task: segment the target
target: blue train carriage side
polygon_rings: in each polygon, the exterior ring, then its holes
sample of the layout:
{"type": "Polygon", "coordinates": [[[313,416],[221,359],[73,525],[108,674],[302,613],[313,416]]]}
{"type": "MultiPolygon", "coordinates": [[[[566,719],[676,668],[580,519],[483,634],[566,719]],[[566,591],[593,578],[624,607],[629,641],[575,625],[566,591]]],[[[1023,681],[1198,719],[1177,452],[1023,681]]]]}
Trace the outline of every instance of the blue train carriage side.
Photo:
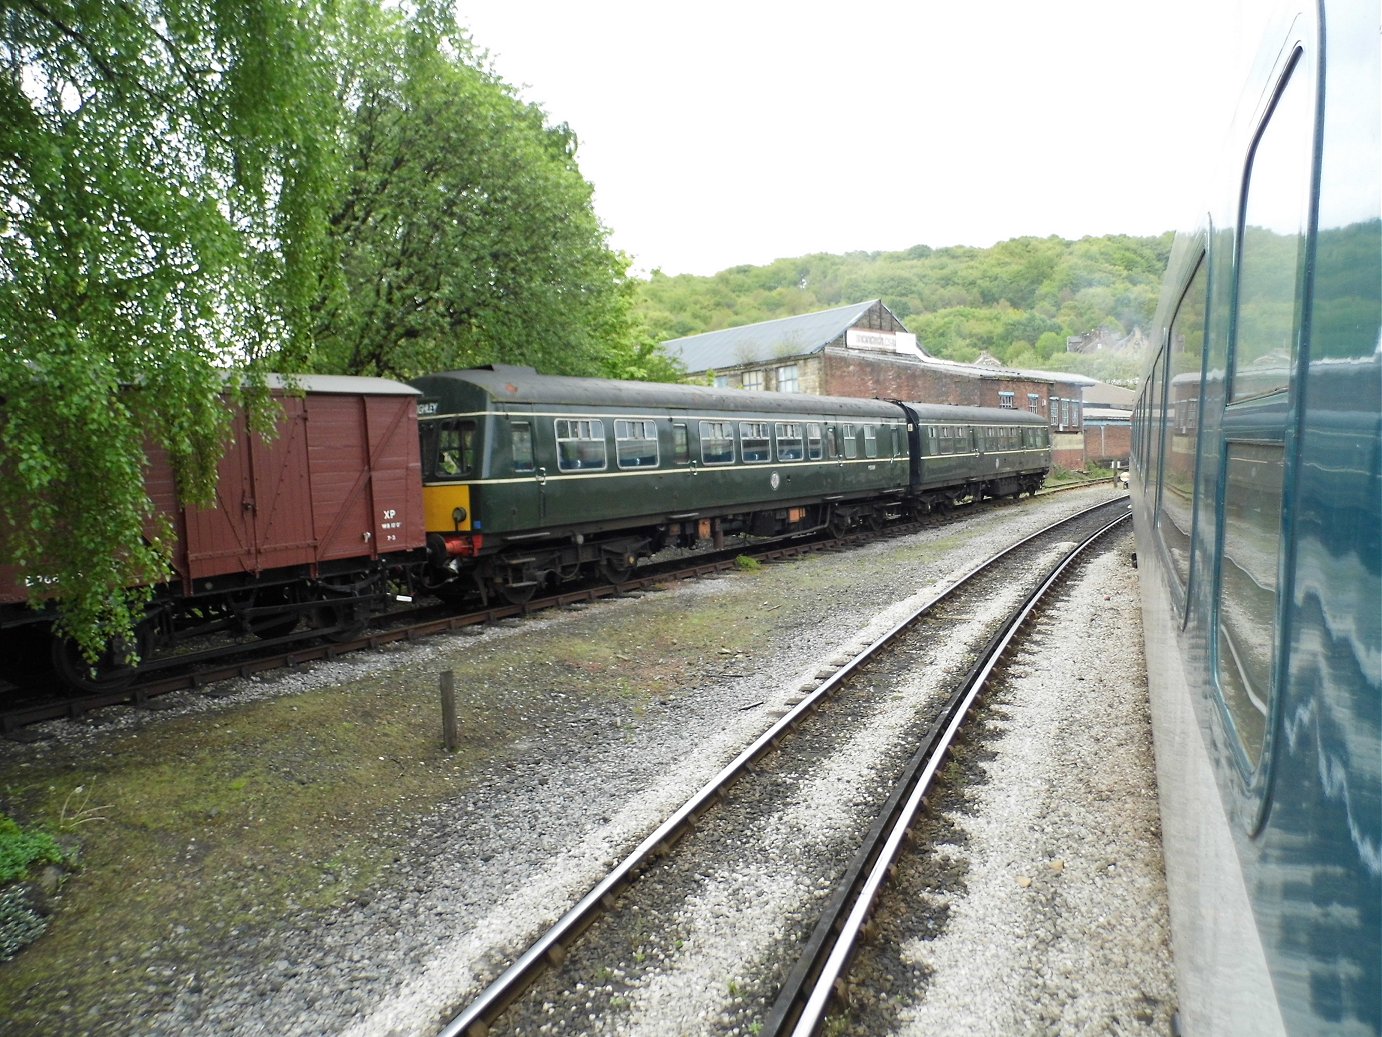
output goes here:
{"type": "Polygon", "coordinates": [[[1132,489],[1179,1001],[1185,1034],[1377,1034],[1382,1031],[1382,483],[1382,84],[1376,5],[1327,1],[1319,7],[1287,12],[1276,20],[1231,137],[1223,191],[1198,227],[1177,236],[1157,317],[1162,339],[1135,408],[1132,489]]]}
{"type": "Polygon", "coordinates": [[[639,559],[669,545],[682,545],[739,531],[769,537],[828,527],[838,532],[860,522],[879,525],[902,508],[909,477],[905,421],[900,407],[884,401],[721,390],[704,387],[539,375],[530,368],[496,365],[417,378],[411,383],[424,394],[420,424],[424,477],[424,511],[434,572],[446,591],[495,591],[510,601],[523,601],[538,588],[598,570],[617,582],[639,559]]]}
{"type": "Polygon", "coordinates": [[[1051,462],[1050,429],[1046,419],[1036,414],[1017,410],[914,403],[903,403],[911,433],[912,474],[909,495],[914,510],[920,513],[952,507],[968,501],[1036,493],[1049,471],[1051,462]]]}

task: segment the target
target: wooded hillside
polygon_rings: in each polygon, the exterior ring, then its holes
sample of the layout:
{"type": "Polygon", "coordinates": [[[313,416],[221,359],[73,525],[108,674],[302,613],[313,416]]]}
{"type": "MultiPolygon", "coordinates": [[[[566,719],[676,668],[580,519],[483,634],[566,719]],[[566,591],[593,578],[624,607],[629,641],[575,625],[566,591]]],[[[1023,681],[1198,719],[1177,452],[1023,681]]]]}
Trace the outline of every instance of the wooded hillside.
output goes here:
{"type": "Polygon", "coordinates": [[[986,248],[917,246],[906,251],[811,255],[760,266],[738,266],[709,277],[655,274],[640,287],[637,310],[658,341],[879,298],[916,334],[924,349],[939,357],[968,362],[987,352],[1013,367],[1077,372],[1110,381],[1130,383],[1137,375],[1141,358],[1130,353],[1086,355],[1066,354],[1066,338],[1102,329],[1112,338],[1128,337],[1136,327],[1149,331],[1172,240],[1170,233],[1155,238],[1116,235],[1070,241],[1059,238],[1017,238],[986,248]]]}

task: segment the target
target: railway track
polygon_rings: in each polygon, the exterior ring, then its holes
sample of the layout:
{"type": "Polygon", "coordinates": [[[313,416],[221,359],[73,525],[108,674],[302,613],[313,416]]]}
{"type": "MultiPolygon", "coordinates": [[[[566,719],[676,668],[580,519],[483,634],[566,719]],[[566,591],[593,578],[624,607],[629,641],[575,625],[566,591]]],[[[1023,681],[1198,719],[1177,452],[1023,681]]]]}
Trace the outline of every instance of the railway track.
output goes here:
{"type": "Polygon", "coordinates": [[[581,999],[602,1014],[626,1009],[632,990],[691,1015],[718,1012],[724,1027],[742,1032],[809,1034],[818,1030],[868,921],[872,903],[989,675],[1022,625],[1083,550],[1127,516],[1125,502],[1117,500],[1086,510],[990,558],[923,603],[852,659],[836,659],[834,672],[662,823],[443,1027],[445,1037],[487,1034],[499,1023],[516,1033],[540,1032],[581,999]],[[726,951],[700,946],[683,910],[688,899],[725,897],[724,911],[744,915],[744,932],[721,971],[737,960],[743,977],[729,979],[729,989],[705,994],[703,983],[677,987],[678,959],[726,951]],[[773,872],[775,893],[735,902],[736,875],[743,869],[773,872]],[[643,967],[651,954],[667,969],[657,977],[643,967]],[[790,862],[777,851],[791,845],[790,862]]]}
{"type": "MultiPolygon", "coordinates": [[[[857,531],[840,538],[822,535],[796,540],[744,545],[640,568],[631,578],[615,584],[600,582],[515,604],[494,604],[461,613],[439,605],[397,611],[376,620],[362,633],[308,631],[244,643],[220,644],[149,662],[136,680],[90,691],[53,694],[52,684],[5,689],[6,706],[0,713],[0,735],[22,741],[36,724],[63,718],[76,719],[93,711],[124,704],[142,708],[154,706],[159,697],[174,692],[208,688],[221,682],[333,659],[355,651],[371,650],[400,641],[411,641],[511,618],[646,589],[659,584],[695,579],[732,568],[745,555],[762,560],[785,560],[818,550],[835,550],[880,537],[899,536],[936,523],[963,520],[968,508],[888,527],[880,532],[857,531]]],[[[996,501],[983,506],[1010,506],[1008,502],[996,501]]]]}

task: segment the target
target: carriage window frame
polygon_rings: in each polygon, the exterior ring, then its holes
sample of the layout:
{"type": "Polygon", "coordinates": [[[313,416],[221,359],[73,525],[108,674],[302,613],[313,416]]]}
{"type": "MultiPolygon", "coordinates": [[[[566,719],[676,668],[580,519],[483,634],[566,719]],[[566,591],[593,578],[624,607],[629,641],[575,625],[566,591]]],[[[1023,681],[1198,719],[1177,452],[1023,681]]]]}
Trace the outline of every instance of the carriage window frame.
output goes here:
{"type": "Polygon", "coordinates": [[[768,463],[772,461],[771,448],[771,423],[766,421],[741,421],[738,425],[740,437],[741,455],[745,463],[754,464],[768,463]]]}
{"type": "Polygon", "coordinates": [[[585,472],[602,471],[608,468],[608,455],[603,419],[584,417],[563,417],[554,419],[554,432],[557,446],[558,468],[561,472],[585,472]]]}
{"type": "Polygon", "coordinates": [[[863,438],[864,456],[867,458],[875,458],[878,456],[877,427],[872,425],[865,425],[862,427],[863,433],[863,438]]]}
{"type": "Polygon", "coordinates": [[[1313,63],[1299,42],[1284,61],[1243,166],[1237,218],[1232,306],[1225,366],[1224,405],[1218,463],[1216,544],[1210,625],[1215,692],[1245,792],[1257,801],[1257,811],[1246,818],[1250,833],[1257,830],[1265,816],[1267,779],[1278,722],[1280,650],[1275,634],[1292,589],[1281,582],[1289,538],[1287,442],[1292,415],[1305,299],[1318,126],[1313,63]],[[1262,350],[1277,334],[1262,335],[1260,321],[1245,319],[1250,306],[1283,302],[1289,292],[1289,307],[1277,307],[1276,317],[1289,310],[1289,327],[1278,322],[1277,333],[1285,328],[1286,350],[1262,350]],[[1296,238],[1291,267],[1260,263],[1282,217],[1296,238]]]}
{"type": "Polygon", "coordinates": [[[478,436],[478,423],[472,418],[445,418],[427,423],[426,437],[429,442],[426,451],[430,477],[440,481],[462,481],[474,478],[477,474],[478,457],[476,447],[478,436]]]}
{"type": "Polygon", "coordinates": [[[686,422],[673,422],[671,426],[672,432],[673,454],[673,463],[679,465],[689,464],[691,461],[689,431],[686,422]]]}
{"type": "Polygon", "coordinates": [[[1161,356],[1163,360],[1164,395],[1157,453],[1159,459],[1153,519],[1166,570],[1174,580],[1171,597],[1181,623],[1185,623],[1194,565],[1194,546],[1199,496],[1199,444],[1193,433],[1198,427],[1200,401],[1203,395],[1204,359],[1209,317],[1209,264],[1203,249],[1182,291],[1171,318],[1161,356]],[[1193,374],[1193,395],[1177,400],[1177,381],[1183,386],[1188,385],[1193,374]],[[1178,459],[1189,468],[1178,483],[1174,475],[1178,459]],[[1167,505],[1173,495],[1186,502],[1184,507],[1178,511],[1167,505]],[[1193,406],[1194,417],[1186,420],[1183,414],[1193,406]],[[1174,529],[1174,545],[1167,538],[1168,529],[1174,529]],[[1186,522],[1183,529],[1178,516],[1186,522]]]}
{"type": "Polygon", "coordinates": [[[816,461],[822,460],[824,455],[824,444],[825,438],[822,424],[818,422],[807,422],[806,427],[806,440],[807,456],[809,460],[816,461]]]}
{"type": "Polygon", "coordinates": [[[619,469],[656,468],[660,463],[657,423],[651,418],[621,418],[614,421],[616,461],[619,469]]]}
{"type": "Polygon", "coordinates": [[[513,469],[516,473],[526,473],[535,471],[535,456],[532,423],[528,421],[512,421],[510,427],[511,456],[513,469]]]}
{"type": "Polygon", "coordinates": [[[721,466],[734,464],[736,452],[733,422],[728,420],[699,420],[699,430],[701,462],[706,465],[721,466]]]}
{"type": "Polygon", "coordinates": [[[777,422],[774,426],[774,435],[776,442],[777,456],[779,461],[789,462],[802,460],[805,456],[804,443],[804,431],[803,424],[799,422],[777,422]]]}
{"type": "Polygon", "coordinates": [[[843,455],[846,460],[857,459],[859,451],[857,425],[850,423],[842,423],[840,427],[843,451],[843,455]]]}

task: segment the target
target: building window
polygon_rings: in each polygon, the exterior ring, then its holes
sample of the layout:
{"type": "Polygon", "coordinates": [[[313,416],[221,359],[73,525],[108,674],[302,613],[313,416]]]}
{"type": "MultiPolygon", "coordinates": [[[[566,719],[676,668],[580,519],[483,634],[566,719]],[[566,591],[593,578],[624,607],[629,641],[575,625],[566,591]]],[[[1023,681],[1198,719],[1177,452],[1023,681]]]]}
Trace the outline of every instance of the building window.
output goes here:
{"type": "Polygon", "coordinates": [[[794,364],[781,366],[776,369],[776,386],[778,392],[799,392],[799,385],[798,366],[794,364]]]}
{"type": "Polygon", "coordinates": [[[742,376],[742,385],[743,389],[753,391],[762,391],[764,383],[764,373],[761,369],[752,371],[745,371],[742,376]]]}
{"type": "Polygon", "coordinates": [[[615,432],[617,464],[620,468],[643,467],[656,467],[658,463],[658,443],[656,425],[653,420],[639,419],[616,419],[615,424],[615,432]]]}
{"type": "Polygon", "coordinates": [[[1015,409],[1015,394],[1010,391],[1001,391],[998,393],[999,399],[999,407],[1006,409],[1015,409]]]}
{"type": "Polygon", "coordinates": [[[743,461],[753,463],[770,461],[770,428],[768,422],[739,422],[743,461]]]}
{"type": "Polygon", "coordinates": [[[1040,413],[1040,398],[1038,394],[1030,393],[1027,396],[1028,405],[1027,408],[1030,413],[1040,413]]]}
{"type": "Polygon", "coordinates": [[[560,471],[589,470],[600,470],[606,468],[606,447],[603,421],[599,419],[556,419],[555,428],[558,450],[558,462],[560,471]]]}
{"type": "Polygon", "coordinates": [[[729,375],[714,375],[714,387],[719,388],[728,388],[730,385],[729,375]]]}

